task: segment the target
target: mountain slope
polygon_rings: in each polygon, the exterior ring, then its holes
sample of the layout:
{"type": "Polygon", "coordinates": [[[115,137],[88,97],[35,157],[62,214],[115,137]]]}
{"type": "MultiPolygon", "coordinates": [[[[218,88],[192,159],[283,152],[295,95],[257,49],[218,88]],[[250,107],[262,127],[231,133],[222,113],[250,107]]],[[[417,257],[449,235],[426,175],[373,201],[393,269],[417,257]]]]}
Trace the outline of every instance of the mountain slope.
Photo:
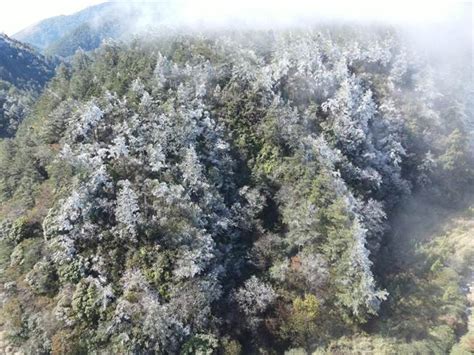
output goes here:
{"type": "MultiPolygon", "coordinates": [[[[450,258],[442,258],[436,246],[418,249],[398,217],[413,196],[423,195],[431,206],[442,204],[450,210],[461,205],[468,189],[474,187],[474,163],[465,124],[468,103],[465,99],[465,82],[449,75],[459,89],[446,91],[423,58],[409,49],[392,30],[353,27],[292,31],[268,31],[148,35],[126,44],[109,41],[91,53],[76,51],[69,68],[62,66],[13,139],[0,142],[0,322],[3,340],[27,353],[126,353],[195,354],[281,353],[289,349],[302,353],[347,346],[345,340],[362,335],[372,343],[389,336],[392,353],[412,354],[421,349],[448,350],[465,331],[465,296],[460,292],[457,273],[450,258]],[[394,242],[400,232],[401,252],[394,242]],[[440,309],[431,314],[431,301],[440,309]],[[406,250],[416,249],[407,257],[402,257],[406,250]]],[[[470,237],[468,232],[455,239],[460,242],[470,237]]]]}
{"type": "Polygon", "coordinates": [[[143,20],[148,19],[155,25],[172,3],[164,2],[157,2],[133,3],[127,4],[119,2],[107,2],[102,4],[90,7],[68,16],[58,16],[44,20],[39,23],[17,33],[13,37],[19,40],[30,44],[38,48],[45,53],[67,57],[72,55],[79,47],[87,51],[97,48],[104,39],[122,39],[133,34],[135,30],[144,25],[143,20]]]}
{"type": "Polygon", "coordinates": [[[0,35],[0,80],[7,82],[20,89],[40,89],[54,74],[56,62],[40,54],[28,46],[5,35],[0,35]]]}
{"type": "Polygon", "coordinates": [[[474,208],[473,199],[462,208],[458,210],[442,206],[425,197],[418,196],[410,199],[397,214],[393,224],[393,234],[386,246],[383,259],[384,276],[386,284],[391,296],[389,301],[383,307],[380,317],[372,320],[365,328],[365,332],[336,340],[316,354],[375,354],[379,355],[400,354],[443,354],[463,355],[472,354],[474,347],[473,317],[472,310],[474,303],[472,296],[474,268],[474,208]]]}
{"type": "Polygon", "coordinates": [[[40,54],[28,46],[4,35],[0,35],[0,138],[9,137],[13,136],[20,123],[28,113],[34,101],[46,83],[53,76],[57,62],[40,54]]]}
{"type": "Polygon", "coordinates": [[[108,21],[104,21],[99,25],[91,25],[87,23],[80,25],[69,32],[45,49],[46,53],[63,57],[68,57],[74,54],[77,49],[80,48],[85,51],[89,51],[99,47],[102,41],[107,38],[119,38],[121,33],[123,33],[123,24],[113,20],[108,21]]]}
{"type": "Polygon", "coordinates": [[[71,31],[84,24],[93,22],[97,19],[104,18],[110,15],[116,5],[112,3],[105,3],[90,7],[68,16],[63,15],[46,19],[19,32],[12,37],[20,41],[28,43],[42,50],[44,50],[67,34],[71,31]]]}

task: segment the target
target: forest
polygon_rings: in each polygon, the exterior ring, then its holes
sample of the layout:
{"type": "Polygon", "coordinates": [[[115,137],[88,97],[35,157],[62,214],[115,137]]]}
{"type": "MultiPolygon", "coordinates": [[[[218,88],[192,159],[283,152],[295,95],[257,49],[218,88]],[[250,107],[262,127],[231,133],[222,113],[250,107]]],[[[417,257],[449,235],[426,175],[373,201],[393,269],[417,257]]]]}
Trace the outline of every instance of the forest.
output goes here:
{"type": "Polygon", "coordinates": [[[32,106],[47,82],[51,79],[55,72],[55,67],[58,63],[57,59],[52,57],[45,57],[26,44],[19,42],[4,35],[0,34],[0,138],[13,137],[20,123],[28,114],[32,106]]]}
{"type": "Polygon", "coordinates": [[[95,51],[77,50],[71,58],[59,64],[45,89],[29,98],[28,108],[16,116],[19,124],[0,137],[0,339],[23,354],[471,354],[474,350],[474,333],[469,311],[474,259],[474,144],[472,63],[439,68],[407,43],[395,28],[339,25],[307,29],[203,31],[152,31],[128,41],[105,40],[95,51]]]}

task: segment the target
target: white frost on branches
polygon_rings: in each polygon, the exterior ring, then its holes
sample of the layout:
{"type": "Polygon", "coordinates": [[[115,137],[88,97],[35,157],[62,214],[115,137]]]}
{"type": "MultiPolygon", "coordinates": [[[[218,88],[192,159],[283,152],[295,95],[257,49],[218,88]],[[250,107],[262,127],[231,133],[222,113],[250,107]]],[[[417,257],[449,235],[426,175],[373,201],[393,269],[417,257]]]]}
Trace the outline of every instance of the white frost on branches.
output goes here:
{"type": "Polygon", "coordinates": [[[138,203],[138,197],[128,180],[120,180],[118,184],[120,189],[117,195],[117,204],[115,212],[116,218],[118,222],[122,224],[126,232],[134,239],[137,234],[137,226],[141,219],[140,211],[138,203]]]}

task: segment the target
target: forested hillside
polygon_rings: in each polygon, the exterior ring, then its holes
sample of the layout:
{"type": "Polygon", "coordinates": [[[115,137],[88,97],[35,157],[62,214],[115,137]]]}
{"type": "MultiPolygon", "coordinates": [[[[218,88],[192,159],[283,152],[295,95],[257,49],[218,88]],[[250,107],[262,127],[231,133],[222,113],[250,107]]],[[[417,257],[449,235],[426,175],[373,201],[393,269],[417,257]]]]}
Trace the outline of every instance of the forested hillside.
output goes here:
{"type": "Polygon", "coordinates": [[[140,2],[136,3],[118,2],[105,2],[101,4],[89,7],[81,11],[68,15],[58,16],[46,19],[17,33],[13,37],[18,40],[29,44],[46,54],[60,56],[66,58],[72,56],[78,48],[87,51],[98,48],[103,40],[112,39],[124,39],[130,37],[147,25],[155,25],[169,9],[173,3],[166,1],[161,2],[140,2]],[[144,17],[150,20],[143,22],[144,17]]]}
{"type": "Polygon", "coordinates": [[[45,52],[51,55],[55,55],[66,58],[70,57],[79,49],[86,51],[90,51],[99,47],[103,40],[111,38],[118,38],[124,30],[125,25],[113,19],[109,21],[104,21],[100,25],[84,24],[67,33],[55,42],[45,49],[45,52]]]}
{"type": "Polygon", "coordinates": [[[5,35],[0,34],[0,138],[13,136],[19,124],[29,111],[31,106],[48,80],[54,75],[54,69],[57,63],[51,58],[45,57],[26,45],[12,39],[5,35]]]}
{"type": "Polygon", "coordinates": [[[127,43],[108,41],[91,54],[79,50],[68,65],[60,67],[14,138],[0,141],[0,299],[3,304],[0,321],[4,341],[25,353],[209,354],[352,353],[395,354],[466,354],[473,351],[472,333],[466,335],[468,302],[465,287],[473,273],[472,220],[473,193],[472,84],[468,79],[469,65],[446,73],[436,70],[392,29],[339,26],[302,30],[147,35],[127,43]],[[442,224],[451,215],[458,215],[458,225],[442,224]],[[421,212],[431,207],[433,224],[421,212]]]}
{"type": "Polygon", "coordinates": [[[15,34],[14,38],[20,41],[28,43],[42,50],[46,49],[58,41],[64,36],[81,26],[95,22],[96,18],[98,20],[109,17],[115,5],[112,3],[104,3],[99,5],[93,6],[68,16],[64,15],[46,19],[23,30],[15,34]]]}

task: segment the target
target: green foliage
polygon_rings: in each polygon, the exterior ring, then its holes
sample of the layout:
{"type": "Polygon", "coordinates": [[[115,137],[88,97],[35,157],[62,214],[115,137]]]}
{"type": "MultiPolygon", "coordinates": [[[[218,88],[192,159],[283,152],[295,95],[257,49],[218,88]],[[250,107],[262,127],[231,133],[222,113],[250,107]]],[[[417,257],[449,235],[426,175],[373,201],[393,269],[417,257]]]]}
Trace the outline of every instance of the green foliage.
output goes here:
{"type": "MultiPolygon", "coordinates": [[[[7,312],[1,320],[25,353],[155,353],[212,354],[271,353],[293,347],[292,352],[343,353],[448,353],[465,329],[466,298],[460,287],[472,268],[471,225],[430,241],[417,237],[396,219],[397,208],[411,210],[407,201],[412,190],[435,201],[455,199],[473,179],[468,132],[463,128],[461,111],[442,104],[457,101],[455,94],[435,95],[416,56],[410,56],[404,73],[397,72],[402,44],[391,34],[331,28],[324,32],[228,33],[224,36],[170,34],[122,43],[109,41],[92,53],[76,50],[68,65],[61,66],[12,139],[0,141],[0,272],[7,312]]],[[[87,24],[79,27],[53,49],[67,55],[86,42],[93,48],[102,36],[87,24]]]]}
{"type": "Polygon", "coordinates": [[[293,300],[292,307],[288,318],[282,326],[281,332],[283,336],[290,339],[292,343],[299,346],[303,346],[308,349],[317,340],[320,327],[318,318],[320,317],[320,302],[313,294],[307,294],[302,298],[298,297],[293,300]]]}
{"type": "Polygon", "coordinates": [[[90,325],[96,324],[97,321],[100,314],[101,306],[98,300],[98,290],[95,284],[92,283],[85,280],[81,280],[77,285],[75,291],[73,295],[71,304],[74,315],[77,319],[90,325]]]}
{"type": "Polygon", "coordinates": [[[13,244],[9,241],[8,241],[4,239],[0,241],[0,270],[2,270],[2,275],[6,268],[10,263],[10,256],[13,249],[13,244]]]}
{"type": "Polygon", "coordinates": [[[41,259],[43,250],[43,240],[39,238],[33,238],[24,240],[17,244],[13,250],[10,256],[10,266],[18,272],[23,273],[27,272],[32,269],[35,264],[41,259]]]}
{"type": "Polygon", "coordinates": [[[63,57],[68,57],[73,55],[79,47],[83,50],[88,51],[95,49],[100,46],[101,43],[104,38],[113,37],[117,31],[119,26],[117,23],[111,22],[106,22],[100,26],[85,23],[80,25],[49,46],[45,51],[46,53],[63,57]]]}
{"type": "Polygon", "coordinates": [[[29,284],[36,294],[43,295],[50,295],[54,294],[57,290],[58,286],[58,277],[55,270],[54,266],[51,262],[47,261],[39,261],[28,274],[26,277],[26,280],[29,284]]]}
{"type": "Polygon", "coordinates": [[[37,223],[30,221],[26,216],[22,216],[14,221],[9,229],[8,233],[7,238],[12,241],[16,244],[20,243],[24,239],[37,237],[37,236],[41,235],[41,231],[37,223]]]}
{"type": "Polygon", "coordinates": [[[230,339],[224,338],[222,339],[221,340],[221,352],[225,355],[241,355],[242,353],[242,347],[238,341],[230,339]]]}
{"type": "MultiPolygon", "coordinates": [[[[171,253],[162,253],[158,248],[151,246],[144,246],[135,251],[131,258],[127,260],[127,268],[139,268],[148,282],[156,288],[163,299],[169,299],[169,283],[172,278],[171,272],[173,256],[171,253]]],[[[133,297],[131,294],[129,297],[133,297]]]]}
{"type": "Polygon", "coordinates": [[[2,317],[1,318],[3,326],[7,329],[7,334],[16,344],[23,340],[25,335],[26,327],[23,310],[21,303],[16,299],[10,299],[3,305],[1,313],[2,317]]]}
{"type": "Polygon", "coordinates": [[[218,344],[218,340],[213,335],[209,334],[198,334],[192,338],[187,342],[183,346],[180,352],[182,354],[190,354],[209,355],[213,354],[217,348],[218,344]]]}

